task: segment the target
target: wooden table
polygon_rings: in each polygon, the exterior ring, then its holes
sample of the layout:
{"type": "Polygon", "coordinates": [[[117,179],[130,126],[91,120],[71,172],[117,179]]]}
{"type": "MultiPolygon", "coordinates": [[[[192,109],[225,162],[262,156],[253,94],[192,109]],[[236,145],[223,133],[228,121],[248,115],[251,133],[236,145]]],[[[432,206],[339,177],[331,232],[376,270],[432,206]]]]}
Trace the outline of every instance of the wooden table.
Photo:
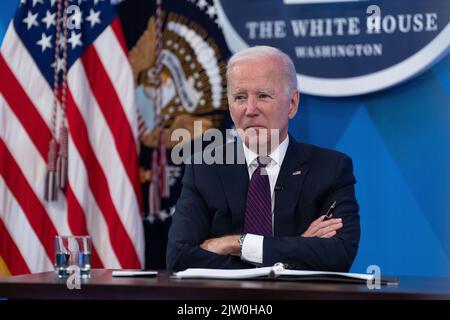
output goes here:
{"type": "Polygon", "coordinates": [[[82,279],[81,288],[69,290],[65,279],[58,279],[53,272],[17,276],[0,279],[0,298],[15,299],[104,299],[112,300],[121,299],[194,300],[279,300],[322,299],[450,299],[450,278],[424,277],[415,277],[405,276],[399,277],[400,284],[396,286],[383,286],[379,289],[369,290],[366,285],[341,283],[335,283],[271,280],[183,280],[171,279],[166,271],[160,271],[157,277],[149,278],[113,278],[110,270],[98,269],[92,270],[91,279],[82,279]]]}

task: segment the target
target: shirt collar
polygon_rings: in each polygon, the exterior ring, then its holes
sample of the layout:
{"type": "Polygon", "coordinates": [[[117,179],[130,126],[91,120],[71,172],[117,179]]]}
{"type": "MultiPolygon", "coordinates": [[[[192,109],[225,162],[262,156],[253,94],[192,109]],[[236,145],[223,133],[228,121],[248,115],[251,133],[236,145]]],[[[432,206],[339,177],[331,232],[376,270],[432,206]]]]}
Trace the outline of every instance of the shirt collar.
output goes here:
{"type": "MultiPolygon", "coordinates": [[[[283,161],[288,147],[289,141],[289,135],[287,135],[285,139],[283,141],[269,156],[271,159],[271,163],[275,162],[275,164],[281,165],[283,161]]],[[[256,163],[256,159],[259,155],[247,147],[245,143],[242,141],[244,153],[247,165],[249,167],[255,164],[256,163]]]]}

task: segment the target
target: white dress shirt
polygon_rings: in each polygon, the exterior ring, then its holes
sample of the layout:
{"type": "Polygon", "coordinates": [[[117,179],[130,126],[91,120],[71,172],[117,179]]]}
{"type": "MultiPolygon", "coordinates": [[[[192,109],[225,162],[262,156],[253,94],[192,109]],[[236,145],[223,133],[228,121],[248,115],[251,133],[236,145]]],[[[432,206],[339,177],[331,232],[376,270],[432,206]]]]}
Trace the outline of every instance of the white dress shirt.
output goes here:
{"type": "MultiPolygon", "coordinates": [[[[282,143],[269,155],[270,161],[265,168],[269,178],[271,194],[272,222],[272,233],[273,235],[274,218],[275,220],[274,214],[275,194],[274,192],[276,183],[280,170],[283,161],[289,144],[289,136],[286,136],[282,143]]],[[[241,255],[242,260],[257,264],[261,264],[263,261],[263,243],[264,237],[260,235],[247,234],[243,243],[241,255]]],[[[249,178],[251,180],[252,175],[257,168],[257,160],[258,154],[251,150],[243,143],[244,154],[248,168],[249,178]]]]}

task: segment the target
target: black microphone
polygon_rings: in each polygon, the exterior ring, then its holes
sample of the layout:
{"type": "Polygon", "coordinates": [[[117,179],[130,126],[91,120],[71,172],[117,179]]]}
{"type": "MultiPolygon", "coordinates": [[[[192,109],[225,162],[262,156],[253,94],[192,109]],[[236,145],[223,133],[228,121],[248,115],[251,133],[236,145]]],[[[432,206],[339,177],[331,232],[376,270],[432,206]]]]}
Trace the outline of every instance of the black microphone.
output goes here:
{"type": "Polygon", "coordinates": [[[284,189],[282,185],[276,185],[274,190],[277,191],[282,191],[284,189]]]}

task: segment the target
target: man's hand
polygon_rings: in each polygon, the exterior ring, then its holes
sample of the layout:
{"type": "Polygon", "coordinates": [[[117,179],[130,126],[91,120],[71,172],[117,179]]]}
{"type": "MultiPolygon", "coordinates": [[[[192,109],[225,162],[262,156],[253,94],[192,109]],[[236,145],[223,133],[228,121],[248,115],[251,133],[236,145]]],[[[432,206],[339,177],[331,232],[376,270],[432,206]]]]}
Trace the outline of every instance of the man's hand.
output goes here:
{"type": "Polygon", "coordinates": [[[229,235],[231,236],[226,236],[218,238],[214,238],[205,240],[200,246],[203,249],[217,254],[224,255],[229,255],[240,256],[241,252],[239,244],[239,235],[229,235]]]}
{"type": "Polygon", "coordinates": [[[317,220],[313,221],[309,227],[302,235],[302,237],[311,237],[330,238],[335,235],[337,230],[341,229],[343,226],[341,218],[334,218],[324,221],[325,215],[321,215],[317,220]]]}

